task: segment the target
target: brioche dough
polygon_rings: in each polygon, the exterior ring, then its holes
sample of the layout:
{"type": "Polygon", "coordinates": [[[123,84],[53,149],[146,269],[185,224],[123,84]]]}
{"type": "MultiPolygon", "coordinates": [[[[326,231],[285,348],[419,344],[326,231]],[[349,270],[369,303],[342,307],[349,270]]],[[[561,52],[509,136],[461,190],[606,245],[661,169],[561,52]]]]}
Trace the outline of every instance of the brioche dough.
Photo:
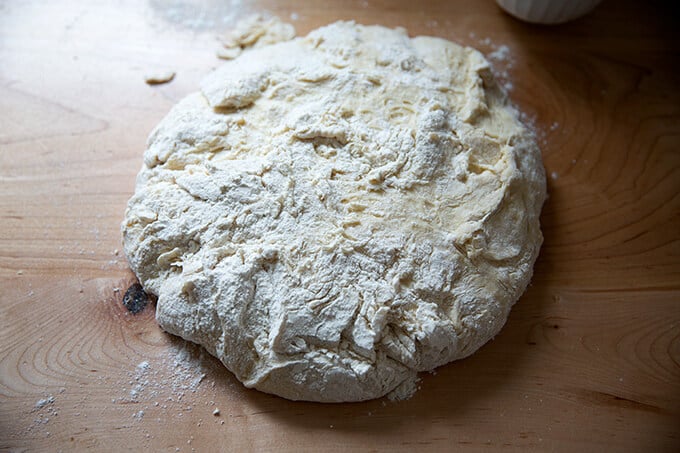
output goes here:
{"type": "Polygon", "coordinates": [[[409,38],[404,30],[340,22],[315,30],[306,37],[249,50],[205,78],[200,90],[178,103],[150,135],[142,169],[123,224],[125,254],[144,288],[158,296],[156,319],[164,330],[200,344],[222,361],[246,386],[294,400],[333,402],[365,400],[382,396],[424,372],[471,354],[500,331],[512,306],[527,287],[542,239],[538,217],[547,192],[539,148],[492,77],[489,64],[479,52],[433,37],[409,38]]]}

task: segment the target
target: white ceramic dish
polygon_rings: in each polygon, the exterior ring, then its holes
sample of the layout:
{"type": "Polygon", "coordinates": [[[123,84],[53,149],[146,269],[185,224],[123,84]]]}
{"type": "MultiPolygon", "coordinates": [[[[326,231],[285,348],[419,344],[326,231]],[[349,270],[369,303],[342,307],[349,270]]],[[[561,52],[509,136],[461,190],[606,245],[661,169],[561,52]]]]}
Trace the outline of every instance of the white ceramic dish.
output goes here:
{"type": "Polygon", "coordinates": [[[497,4],[504,10],[511,15],[517,18],[531,23],[546,24],[557,24],[566,22],[580,17],[592,11],[602,0],[496,0],[497,4]]]}

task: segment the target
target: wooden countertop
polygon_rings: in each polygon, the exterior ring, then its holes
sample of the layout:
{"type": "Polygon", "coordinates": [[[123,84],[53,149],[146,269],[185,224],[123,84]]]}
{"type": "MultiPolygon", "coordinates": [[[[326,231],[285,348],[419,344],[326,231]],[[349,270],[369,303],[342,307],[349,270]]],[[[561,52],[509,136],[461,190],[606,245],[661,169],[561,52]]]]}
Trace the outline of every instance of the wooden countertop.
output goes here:
{"type": "Polygon", "coordinates": [[[675,13],[660,2],[606,1],[590,15],[568,25],[553,27],[527,26],[502,13],[492,1],[350,1],[326,2],[189,0],[97,2],[57,1],[0,2],[0,450],[59,450],[268,451],[415,450],[680,451],[680,39],[675,13]],[[119,225],[135,179],[148,133],[176,101],[197,88],[199,79],[218,64],[215,35],[249,12],[268,10],[295,24],[300,34],[337,19],[406,27],[411,34],[431,34],[474,46],[487,54],[507,44],[510,57],[497,61],[498,71],[512,86],[511,97],[536,127],[547,170],[550,196],[541,215],[545,241],[531,287],[515,307],[503,332],[472,357],[423,376],[420,389],[410,401],[328,405],[292,402],[243,388],[216,360],[160,331],[150,309],[134,317],[121,308],[122,293],[134,280],[121,253],[119,225]],[[151,87],[144,83],[145,72],[173,69],[178,74],[172,83],[151,87]]]}

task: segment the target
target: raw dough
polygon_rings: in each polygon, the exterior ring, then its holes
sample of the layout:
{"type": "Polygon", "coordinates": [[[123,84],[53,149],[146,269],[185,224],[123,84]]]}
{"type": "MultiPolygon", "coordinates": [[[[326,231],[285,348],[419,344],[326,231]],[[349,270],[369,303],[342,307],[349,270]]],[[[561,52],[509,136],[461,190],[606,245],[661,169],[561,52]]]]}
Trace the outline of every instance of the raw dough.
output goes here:
{"type": "Polygon", "coordinates": [[[171,71],[163,71],[165,72],[153,73],[149,74],[145,76],[145,82],[150,85],[155,85],[167,83],[173,80],[176,74],[175,72],[171,71]]]}
{"type": "Polygon", "coordinates": [[[332,402],[365,400],[382,396],[397,388],[408,388],[417,374],[470,355],[500,331],[512,306],[527,287],[542,239],[538,217],[547,192],[539,148],[492,77],[489,64],[479,52],[433,37],[409,38],[404,30],[339,22],[311,32],[307,37],[250,50],[212,73],[197,92],[180,101],[152,133],[123,226],[125,253],[145,289],[158,296],[156,319],[164,330],[204,346],[246,385],[290,399],[332,402]]]}

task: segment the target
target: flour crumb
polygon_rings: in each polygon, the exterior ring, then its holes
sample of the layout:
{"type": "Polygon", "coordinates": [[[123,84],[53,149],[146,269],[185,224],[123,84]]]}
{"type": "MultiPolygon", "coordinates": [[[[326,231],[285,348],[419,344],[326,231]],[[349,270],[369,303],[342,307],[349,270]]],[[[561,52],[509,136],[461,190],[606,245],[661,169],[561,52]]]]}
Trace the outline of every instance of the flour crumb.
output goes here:
{"type": "Polygon", "coordinates": [[[559,178],[559,174],[557,172],[553,171],[550,176],[551,176],[551,179],[556,180],[559,178]]]}
{"type": "Polygon", "coordinates": [[[34,409],[41,409],[45,407],[54,403],[55,402],[55,398],[50,395],[46,398],[44,398],[37,401],[34,407],[34,409]]]}
{"type": "Polygon", "coordinates": [[[219,408],[215,408],[213,412],[211,413],[215,416],[219,416],[220,414],[220,410],[219,408]]]}
{"type": "Polygon", "coordinates": [[[141,410],[133,414],[133,418],[139,421],[144,417],[145,413],[143,410],[141,410]]]}

